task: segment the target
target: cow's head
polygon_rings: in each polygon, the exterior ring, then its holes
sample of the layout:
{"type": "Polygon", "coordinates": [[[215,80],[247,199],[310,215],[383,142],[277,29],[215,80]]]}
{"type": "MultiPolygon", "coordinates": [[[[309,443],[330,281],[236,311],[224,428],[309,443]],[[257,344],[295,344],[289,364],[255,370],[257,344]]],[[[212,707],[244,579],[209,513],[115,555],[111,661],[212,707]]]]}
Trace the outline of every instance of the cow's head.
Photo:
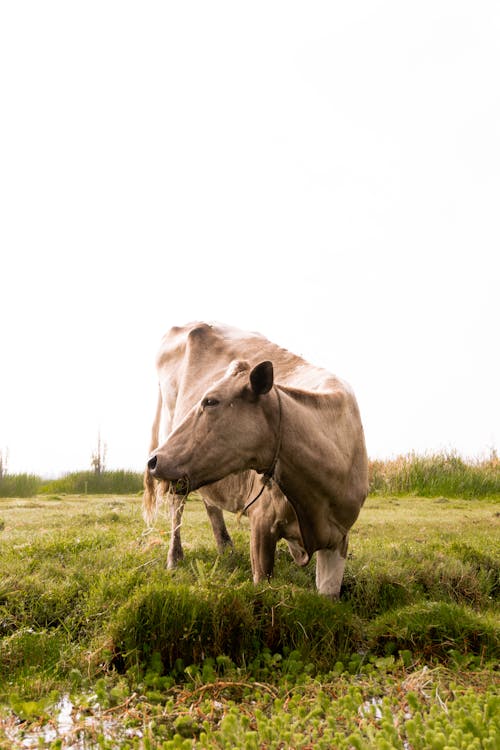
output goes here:
{"type": "Polygon", "coordinates": [[[273,364],[269,361],[262,362],[251,369],[247,362],[237,361],[231,364],[223,377],[207,390],[199,402],[194,405],[180,424],[169,436],[165,443],[152,454],[148,462],[149,473],[155,478],[169,481],[176,492],[182,494],[219,480],[231,474],[249,469],[265,472],[272,464],[279,435],[279,398],[273,391],[273,364]]]}

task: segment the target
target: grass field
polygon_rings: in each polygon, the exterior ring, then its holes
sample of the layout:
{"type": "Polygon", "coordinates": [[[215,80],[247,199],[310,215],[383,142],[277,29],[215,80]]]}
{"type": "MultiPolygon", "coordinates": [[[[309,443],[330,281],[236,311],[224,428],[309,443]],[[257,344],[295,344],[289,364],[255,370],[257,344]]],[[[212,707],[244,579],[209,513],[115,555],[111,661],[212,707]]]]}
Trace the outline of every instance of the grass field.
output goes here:
{"type": "Polygon", "coordinates": [[[165,512],[149,532],[142,523],[140,496],[52,495],[0,499],[0,748],[42,747],[53,748],[399,748],[403,749],[500,748],[500,710],[499,683],[500,505],[498,497],[476,499],[371,495],[353,531],[341,602],[331,603],[314,593],[314,564],[300,570],[293,564],[284,545],[279,548],[273,582],[255,587],[250,582],[247,520],[226,516],[236,549],[221,557],[217,556],[206,516],[199,501],[188,501],[182,529],[186,555],[183,565],[173,572],[165,570],[168,524],[165,512]]]}

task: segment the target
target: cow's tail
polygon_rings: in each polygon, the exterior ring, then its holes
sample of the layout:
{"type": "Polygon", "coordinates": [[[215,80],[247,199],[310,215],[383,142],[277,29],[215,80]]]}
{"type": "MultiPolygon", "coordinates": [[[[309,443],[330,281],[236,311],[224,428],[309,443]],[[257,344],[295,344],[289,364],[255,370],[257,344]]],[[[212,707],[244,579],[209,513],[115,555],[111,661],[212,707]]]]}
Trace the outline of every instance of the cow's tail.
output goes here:
{"type": "MultiPolygon", "coordinates": [[[[159,503],[166,488],[165,482],[156,480],[151,476],[147,466],[144,474],[143,515],[145,522],[149,525],[153,522],[156,516],[159,503]]],[[[155,418],[152,429],[150,448],[150,454],[158,447],[159,441],[159,434],[162,406],[162,397],[160,388],[159,387],[158,400],[155,418]]]]}

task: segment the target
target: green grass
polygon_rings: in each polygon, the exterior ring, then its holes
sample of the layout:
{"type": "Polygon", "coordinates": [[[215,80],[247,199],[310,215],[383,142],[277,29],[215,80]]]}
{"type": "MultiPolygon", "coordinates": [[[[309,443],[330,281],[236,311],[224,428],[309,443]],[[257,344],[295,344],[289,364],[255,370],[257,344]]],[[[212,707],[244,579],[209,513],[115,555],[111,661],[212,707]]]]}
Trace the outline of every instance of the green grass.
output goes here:
{"type": "Polygon", "coordinates": [[[271,584],[251,585],[247,520],[226,516],[236,549],[218,557],[203,507],[198,501],[187,502],[183,526],[186,561],[175,571],[166,571],[167,517],[162,514],[155,529],[147,533],[142,521],[139,496],[53,495],[0,500],[0,748],[20,748],[24,732],[42,747],[65,747],[55,739],[44,740],[40,730],[54,720],[62,696],[70,696],[76,713],[89,719],[78,724],[89,748],[274,747],[404,748],[497,747],[500,740],[498,693],[500,561],[499,502],[492,500],[370,496],[353,531],[341,602],[332,603],[314,593],[314,566],[294,567],[284,544],[277,549],[276,572],[271,584]]]}

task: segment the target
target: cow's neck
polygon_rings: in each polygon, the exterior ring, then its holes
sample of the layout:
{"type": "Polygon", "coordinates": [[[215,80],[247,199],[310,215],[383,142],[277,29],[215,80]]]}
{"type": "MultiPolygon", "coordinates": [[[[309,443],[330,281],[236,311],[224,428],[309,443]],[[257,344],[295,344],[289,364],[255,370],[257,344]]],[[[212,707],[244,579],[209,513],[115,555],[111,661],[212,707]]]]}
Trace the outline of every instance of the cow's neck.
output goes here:
{"type": "Polygon", "coordinates": [[[349,473],[348,462],[352,459],[342,444],[341,431],[336,429],[331,402],[331,394],[310,393],[296,389],[280,386],[281,416],[281,432],[279,456],[274,474],[275,479],[295,510],[300,524],[306,548],[310,554],[317,549],[335,544],[335,540],[329,537],[337,532],[344,536],[357,518],[362,502],[352,501],[346,494],[346,477],[349,473]]]}

